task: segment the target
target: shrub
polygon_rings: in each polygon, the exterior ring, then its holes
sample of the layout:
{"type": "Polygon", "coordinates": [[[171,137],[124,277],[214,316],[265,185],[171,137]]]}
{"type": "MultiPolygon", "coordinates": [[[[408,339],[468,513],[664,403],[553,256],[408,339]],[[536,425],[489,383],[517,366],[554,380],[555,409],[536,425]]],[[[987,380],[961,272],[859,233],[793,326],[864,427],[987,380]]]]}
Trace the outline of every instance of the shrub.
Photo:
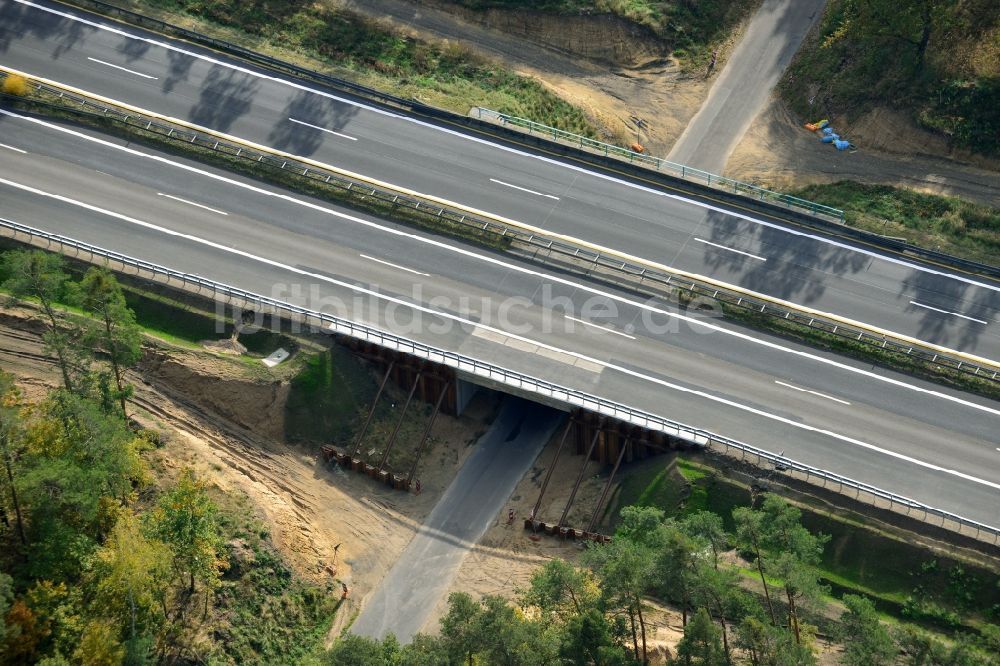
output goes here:
{"type": "Polygon", "coordinates": [[[20,96],[25,96],[29,93],[30,87],[29,83],[25,77],[14,74],[10,74],[5,77],[1,86],[2,92],[6,94],[20,96]]]}

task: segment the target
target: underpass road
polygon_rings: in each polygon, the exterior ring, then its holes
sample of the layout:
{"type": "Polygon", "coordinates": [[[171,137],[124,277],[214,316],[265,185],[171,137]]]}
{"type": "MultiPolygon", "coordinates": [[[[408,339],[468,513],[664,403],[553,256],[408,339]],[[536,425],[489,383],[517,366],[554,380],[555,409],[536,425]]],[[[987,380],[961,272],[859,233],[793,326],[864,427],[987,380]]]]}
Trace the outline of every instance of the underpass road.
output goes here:
{"type": "Polygon", "coordinates": [[[66,127],[0,115],[0,131],[23,152],[0,149],[0,197],[3,216],[161,264],[285,300],[351,318],[700,427],[824,468],[989,524],[1000,507],[1000,460],[997,403],[816,351],[719,321],[690,316],[666,303],[638,301],[626,293],[601,288],[496,254],[428,235],[146,149],[66,127]]]}
{"type": "Polygon", "coordinates": [[[104,29],[105,19],[90,17],[86,23],[44,9],[45,4],[0,0],[0,57],[4,64],[119,100],[430,194],[639,256],[934,343],[1000,360],[1000,285],[808,233],[582,169],[571,164],[529,154],[366,104],[342,95],[334,95],[246,67],[187,44],[166,48],[166,39],[131,28],[104,29]]]}
{"type": "MultiPolygon", "coordinates": [[[[403,643],[407,643],[423,627],[440,598],[446,593],[465,555],[473,549],[487,529],[498,520],[503,520],[504,505],[522,476],[526,474],[564,415],[557,411],[529,401],[508,397],[491,427],[477,442],[475,448],[422,526],[378,587],[364,603],[362,611],[351,627],[351,633],[381,639],[391,632],[403,643]]],[[[521,529],[519,520],[511,529],[521,529]]]]}

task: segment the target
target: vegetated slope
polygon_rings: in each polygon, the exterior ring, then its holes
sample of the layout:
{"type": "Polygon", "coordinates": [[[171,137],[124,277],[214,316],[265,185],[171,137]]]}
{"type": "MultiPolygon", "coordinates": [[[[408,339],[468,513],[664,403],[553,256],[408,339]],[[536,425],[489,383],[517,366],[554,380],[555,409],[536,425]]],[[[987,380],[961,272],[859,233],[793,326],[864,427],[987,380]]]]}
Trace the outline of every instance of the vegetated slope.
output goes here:
{"type": "Polygon", "coordinates": [[[873,185],[844,180],[836,183],[807,186],[793,191],[795,195],[844,210],[849,225],[885,235],[901,237],[914,244],[943,251],[953,255],[995,265],[1000,257],[1000,209],[976,204],[957,198],[924,193],[883,185],[873,185]]]}
{"type": "MultiPolygon", "coordinates": [[[[397,33],[376,22],[344,9],[320,3],[271,2],[267,0],[136,0],[129,5],[145,14],[157,9],[159,17],[176,22],[182,14],[232,30],[226,37],[261,52],[287,57],[291,53],[320,61],[337,75],[404,97],[418,97],[427,102],[464,114],[473,106],[480,105],[515,115],[528,117],[570,131],[596,137],[596,130],[580,110],[562,100],[534,80],[520,76],[456,44],[430,44],[397,33]]],[[[316,62],[305,64],[315,68],[316,62]]]]}
{"type": "Polygon", "coordinates": [[[756,1],[729,0],[605,0],[448,0],[471,9],[527,10],[561,14],[611,14],[648,29],[665,42],[677,58],[699,60],[706,58],[709,46],[726,38],[732,28],[760,3],[756,1]]]}
{"type": "Polygon", "coordinates": [[[1000,154],[1000,6],[996,0],[830,0],[820,26],[796,59],[781,85],[782,95],[796,112],[815,118],[840,115],[855,117],[879,105],[907,112],[920,126],[947,134],[956,146],[993,156],[1000,154]]]}

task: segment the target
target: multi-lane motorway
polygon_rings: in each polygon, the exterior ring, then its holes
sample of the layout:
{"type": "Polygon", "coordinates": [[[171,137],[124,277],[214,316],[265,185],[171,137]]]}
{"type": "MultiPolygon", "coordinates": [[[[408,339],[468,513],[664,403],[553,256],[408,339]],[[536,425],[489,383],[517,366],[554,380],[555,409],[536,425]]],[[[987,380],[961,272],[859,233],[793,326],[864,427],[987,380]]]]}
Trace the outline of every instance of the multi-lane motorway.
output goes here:
{"type": "Polygon", "coordinates": [[[782,225],[759,216],[738,214],[689,198],[583,169],[577,164],[533,154],[390,111],[231,62],[224,57],[57,5],[15,0],[0,3],[0,58],[5,65],[125,102],[432,195],[724,281],[920,339],[994,359],[1000,358],[1000,285],[989,280],[930,267],[782,225]]]}
{"type": "Polygon", "coordinates": [[[433,344],[711,430],[891,490],[983,522],[992,523],[1000,500],[1000,446],[996,436],[1000,404],[825,354],[722,322],[688,315],[667,304],[647,302],[509,258],[429,235],[146,149],[48,121],[29,120],[8,112],[0,116],[0,200],[4,217],[257,292],[364,321],[433,344]]]}

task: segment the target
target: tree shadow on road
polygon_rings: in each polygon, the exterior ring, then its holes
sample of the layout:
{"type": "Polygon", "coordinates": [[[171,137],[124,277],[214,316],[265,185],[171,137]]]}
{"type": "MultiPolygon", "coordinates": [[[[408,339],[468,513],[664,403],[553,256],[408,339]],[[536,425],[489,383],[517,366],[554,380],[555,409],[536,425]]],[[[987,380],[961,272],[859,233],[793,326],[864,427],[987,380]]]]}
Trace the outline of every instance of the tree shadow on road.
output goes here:
{"type": "Polygon", "coordinates": [[[170,93],[179,82],[186,81],[192,66],[196,59],[188,55],[171,50],[167,50],[168,70],[167,76],[163,79],[162,90],[165,93],[170,93]]]}
{"type": "Polygon", "coordinates": [[[118,53],[124,56],[127,62],[132,62],[142,57],[148,52],[152,45],[148,41],[127,38],[123,38],[117,49],[118,53]]]}
{"type": "Polygon", "coordinates": [[[322,130],[291,121],[292,119],[334,131],[343,131],[359,110],[356,106],[328,99],[309,91],[300,91],[288,104],[269,136],[269,143],[276,148],[303,156],[310,156],[318,150],[326,136],[322,130]]]}
{"type": "Polygon", "coordinates": [[[974,352],[981,337],[990,331],[990,326],[996,324],[996,314],[1000,309],[1000,293],[941,275],[915,270],[903,281],[901,291],[907,303],[906,312],[920,315],[919,326],[916,335],[919,339],[968,352],[974,352]],[[948,313],[952,312],[990,323],[985,324],[948,313]],[[946,311],[940,312],[929,309],[931,307],[946,311]],[[923,307],[911,303],[920,303],[923,307]]]}
{"type": "Polygon", "coordinates": [[[705,245],[705,263],[715,272],[726,272],[745,288],[806,305],[816,302],[825,294],[826,286],[816,272],[843,276],[859,273],[865,269],[871,259],[866,255],[830,244],[812,241],[784,230],[737,218],[721,212],[710,211],[706,216],[705,224],[710,228],[710,242],[766,257],[764,261],[709,245],[705,245]]]}
{"type": "Polygon", "coordinates": [[[209,72],[202,86],[199,100],[190,112],[191,122],[220,131],[228,131],[235,121],[250,110],[253,98],[259,86],[258,79],[216,64],[209,72]]]}
{"type": "Polygon", "coordinates": [[[0,53],[6,53],[15,39],[33,38],[42,41],[52,41],[55,45],[50,57],[57,59],[76,45],[77,42],[98,29],[80,22],[71,20],[30,7],[7,1],[0,9],[0,24],[3,28],[0,32],[0,53]]]}

